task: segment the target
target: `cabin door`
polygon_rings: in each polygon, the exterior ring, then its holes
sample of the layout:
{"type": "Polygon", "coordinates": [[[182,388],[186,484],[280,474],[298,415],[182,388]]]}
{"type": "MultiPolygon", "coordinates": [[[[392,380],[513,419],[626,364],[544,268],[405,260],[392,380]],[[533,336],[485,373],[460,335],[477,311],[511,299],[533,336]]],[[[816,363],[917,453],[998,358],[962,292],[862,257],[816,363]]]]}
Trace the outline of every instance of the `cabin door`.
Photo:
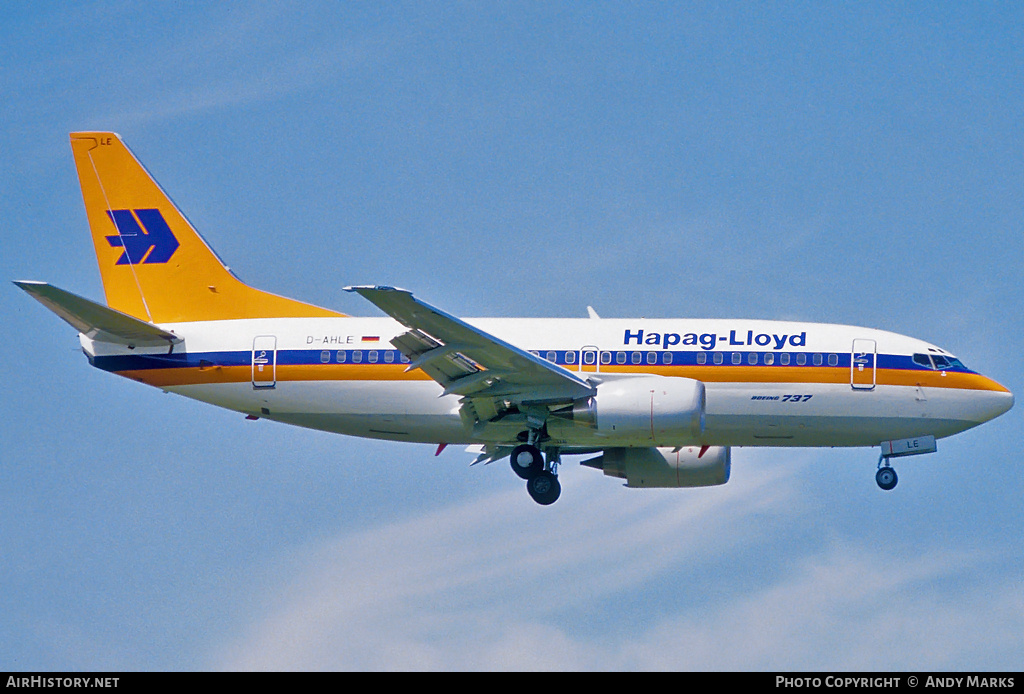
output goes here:
{"type": "Polygon", "coordinates": [[[252,353],[252,380],[253,388],[274,388],[276,384],[276,336],[263,335],[254,337],[252,353]]]}
{"type": "Polygon", "coordinates": [[[866,390],[873,390],[876,384],[876,364],[877,358],[875,340],[867,339],[854,339],[851,354],[851,385],[853,389],[866,390]]]}

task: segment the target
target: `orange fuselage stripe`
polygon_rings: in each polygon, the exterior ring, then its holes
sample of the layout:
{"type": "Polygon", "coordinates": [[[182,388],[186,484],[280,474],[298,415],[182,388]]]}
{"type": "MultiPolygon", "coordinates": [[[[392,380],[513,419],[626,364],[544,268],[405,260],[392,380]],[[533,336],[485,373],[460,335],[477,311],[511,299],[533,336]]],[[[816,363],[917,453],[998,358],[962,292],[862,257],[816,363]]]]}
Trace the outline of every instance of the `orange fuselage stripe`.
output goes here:
{"type": "MultiPolygon", "coordinates": [[[[629,373],[684,377],[708,383],[735,383],[768,384],[773,383],[850,384],[850,369],[840,367],[801,367],[713,365],[705,366],[603,366],[602,373],[629,373]]],[[[406,373],[404,364],[316,364],[312,365],[277,365],[274,380],[281,382],[352,381],[426,381],[430,378],[419,369],[406,373]]],[[[169,387],[202,384],[251,382],[253,375],[251,366],[231,366],[189,367],[118,371],[119,375],[157,387],[169,387]]],[[[1003,386],[980,374],[956,372],[939,372],[893,369],[878,369],[875,383],[879,386],[913,386],[1007,392],[1003,386]]],[[[262,377],[269,380],[269,373],[262,377]]]]}

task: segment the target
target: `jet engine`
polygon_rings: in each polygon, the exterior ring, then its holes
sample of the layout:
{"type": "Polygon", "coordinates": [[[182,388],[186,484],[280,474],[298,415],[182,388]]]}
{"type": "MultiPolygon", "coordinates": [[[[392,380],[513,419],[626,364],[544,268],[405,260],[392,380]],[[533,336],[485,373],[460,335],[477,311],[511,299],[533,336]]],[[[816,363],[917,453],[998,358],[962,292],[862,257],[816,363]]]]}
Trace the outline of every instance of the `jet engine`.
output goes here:
{"type": "Polygon", "coordinates": [[[731,459],[730,447],[685,447],[680,449],[664,448],[614,448],[604,450],[602,455],[580,464],[603,470],[605,475],[626,479],[626,487],[643,488],[672,488],[714,486],[724,484],[729,480],[731,459]]]}
{"type": "Polygon", "coordinates": [[[594,427],[598,436],[626,444],[671,445],[697,442],[704,428],[705,390],[703,382],[687,378],[649,375],[610,380],[598,384],[596,395],[575,404],[572,413],[572,421],[594,427]]]}

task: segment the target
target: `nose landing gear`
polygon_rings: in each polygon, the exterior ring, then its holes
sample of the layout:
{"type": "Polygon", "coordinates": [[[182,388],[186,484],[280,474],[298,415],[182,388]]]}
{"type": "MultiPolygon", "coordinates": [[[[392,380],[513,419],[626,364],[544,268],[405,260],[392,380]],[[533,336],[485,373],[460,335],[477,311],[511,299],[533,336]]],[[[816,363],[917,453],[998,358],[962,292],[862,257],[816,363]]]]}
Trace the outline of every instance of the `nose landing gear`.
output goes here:
{"type": "Polygon", "coordinates": [[[897,486],[898,478],[896,471],[890,465],[887,458],[882,457],[879,462],[879,467],[876,473],[876,482],[881,489],[887,491],[891,490],[897,486]]]}
{"type": "Polygon", "coordinates": [[[890,466],[890,459],[901,457],[933,453],[937,450],[935,437],[931,435],[927,435],[914,438],[884,441],[880,445],[881,451],[876,474],[876,482],[882,490],[889,491],[896,487],[898,480],[897,472],[890,466]]]}

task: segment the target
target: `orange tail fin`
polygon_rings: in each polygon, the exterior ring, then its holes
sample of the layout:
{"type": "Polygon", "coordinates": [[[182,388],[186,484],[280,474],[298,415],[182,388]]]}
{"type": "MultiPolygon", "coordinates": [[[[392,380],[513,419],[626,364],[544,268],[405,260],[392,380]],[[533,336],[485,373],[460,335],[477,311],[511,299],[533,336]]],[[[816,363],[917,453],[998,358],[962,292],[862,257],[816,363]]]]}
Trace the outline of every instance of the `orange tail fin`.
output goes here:
{"type": "Polygon", "coordinates": [[[279,317],[332,317],[344,314],[258,290],[241,282],[230,272],[116,134],[104,132],[71,133],[70,139],[108,306],[151,323],[279,317]]]}

